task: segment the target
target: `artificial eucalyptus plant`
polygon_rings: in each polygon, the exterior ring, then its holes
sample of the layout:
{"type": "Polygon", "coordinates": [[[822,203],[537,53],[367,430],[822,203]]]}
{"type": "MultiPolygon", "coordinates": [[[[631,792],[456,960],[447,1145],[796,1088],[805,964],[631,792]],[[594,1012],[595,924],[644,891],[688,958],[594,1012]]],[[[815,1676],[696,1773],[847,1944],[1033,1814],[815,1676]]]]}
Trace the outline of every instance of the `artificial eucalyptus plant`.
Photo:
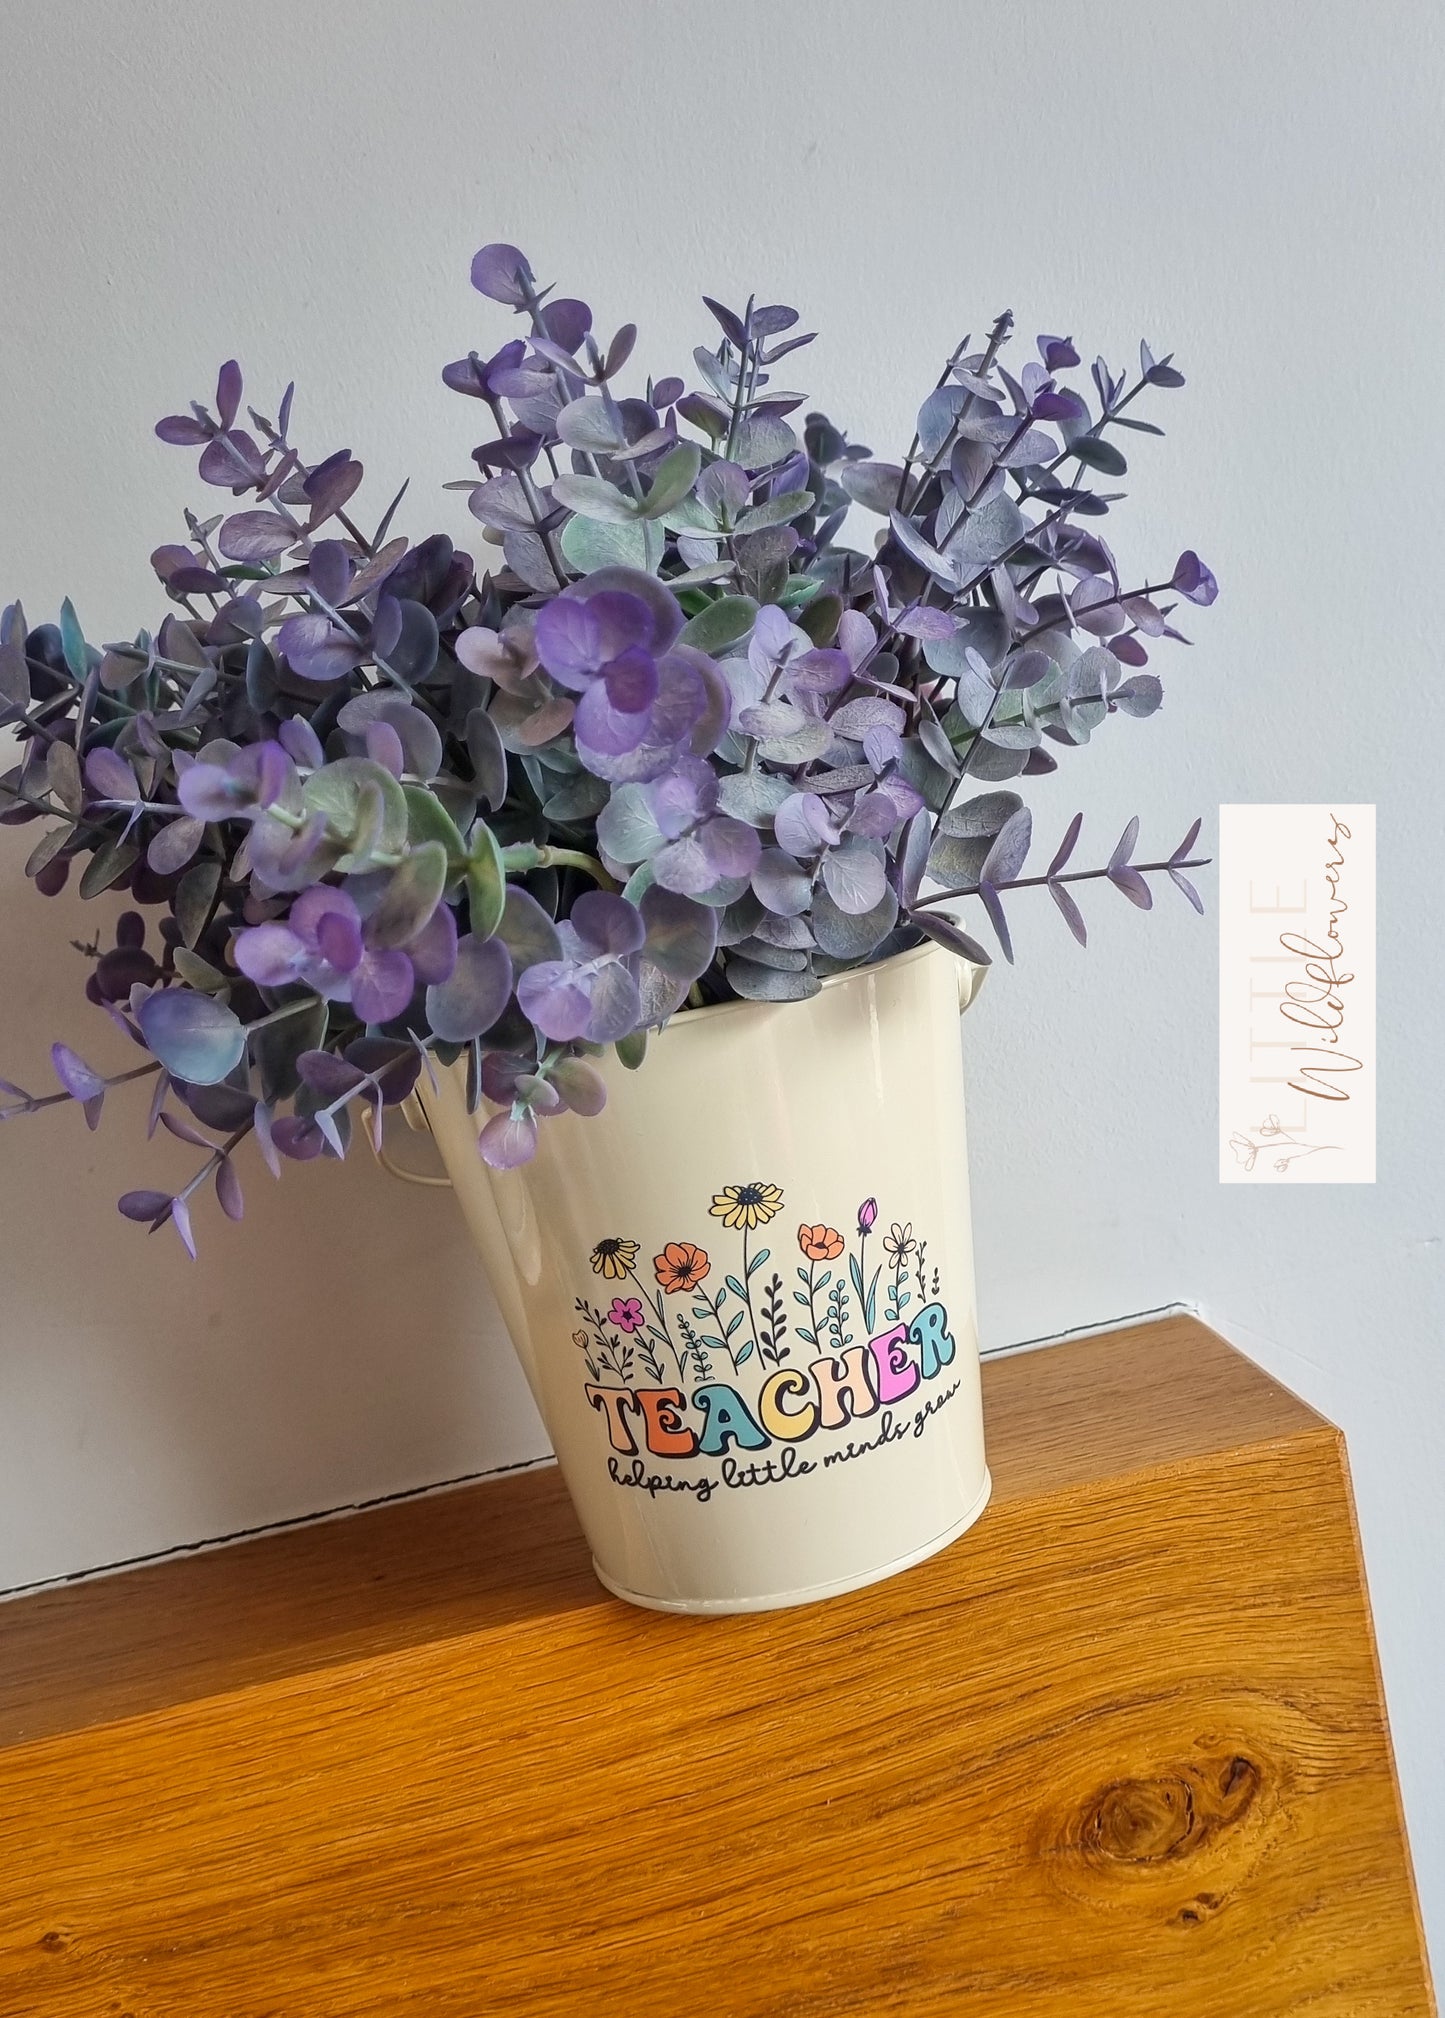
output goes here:
{"type": "Polygon", "coordinates": [[[1185,874],[1200,823],[1163,860],[1135,863],[1136,819],[1100,867],[1070,868],[1082,818],[1075,815],[1044,872],[1026,877],[1032,822],[1013,781],[1049,771],[1114,716],[1147,717],[1162,697],[1149,657],[1182,601],[1212,603],[1216,581],[1191,551],[1163,579],[1128,585],[1099,529],[1127,467],[1120,436],[1161,431],[1135,404],[1184,380],[1142,344],[1137,379],[1094,363],[1091,394],[1068,380],[1080,361],[1071,339],[1045,335],[1015,377],[1002,362],[1011,316],[947,358],[901,462],[880,461],[777,382],[783,359],[810,342],[791,307],[706,303],[719,334],[682,375],[620,391],[636,330],[598,339],[588,305],[540,287],[518,249],[494,243],[472,262],[473,286],[520,318],[522,333],[487,357],[473,350],[441,374],[482,424],[467,490],[483,560],[437,534],[414,543],[395,531],[401,493],[372,525],[355,503],[363,468],[346,448],[312,460],[293,439],[291,387],[272,420],[247,407],[237,364],[221,367],[214,402],[161,420],[160,439],[199,451],[198,474],[227,504],[151,557],[173,611],[131,641],[92,645],[67,601],[56,625],[29,626],[17,602],[0,618],[0,724],[14,731],[20,760],[0,779],[0,821],[40,827],[26,870],[41,891],[128,892],[110,946],[94,945],[86,992],[147,1056],[135,1069],[105,1077],[63,1044],[52,1051],[61,1091],[38,1095],[1,1081],[5,1118],[74,1099],[94,1127],[110,1085],[152,1074],[151,1121],[197,1145],[205,1161],[181,1192],[130,1191],[119,1209],[152,1229],[171,1222],[194,1254],[189,1202],[207,1180],[230,1217],[243,1211],[234,1152],[253,1133],[268,1164],[346,1153],[354,1114],[373,1132],[424,1070],[465,1058],[484,1159],[502,1168],[530,1158],[545,1115],[602,1107],[601,1048],[640,1064],[648,1033],[691,1003],[802,1000],[830,975],[934,939],[978,964],[990,958],[957,913],[976,900],[1008,959],[1007,895],[1041,884],[1084,944],[1073,885],[1102,878],[1146,910],[1162,874],[1202,908],[1185,874]]]}

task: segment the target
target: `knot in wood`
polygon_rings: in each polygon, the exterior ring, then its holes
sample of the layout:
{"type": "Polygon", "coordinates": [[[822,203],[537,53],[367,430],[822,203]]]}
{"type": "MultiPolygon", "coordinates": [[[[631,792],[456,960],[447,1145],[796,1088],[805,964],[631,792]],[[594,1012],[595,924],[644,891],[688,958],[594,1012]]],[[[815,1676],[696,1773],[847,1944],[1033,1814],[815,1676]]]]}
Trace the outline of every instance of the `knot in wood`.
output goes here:
{"type": "Polygon", "coordinates": [[[1182,1766],[1174,1770],[1111,1782],[1084,1805],[1078,1839],[1086,1858],[1109,1865],[1154,1865],[1194,1854],[1212,1839],[1241,1820],[1256,1798],[1261,1782],[1260,1769],[1246,1757],[1236,1755],[1182,1766]]]}

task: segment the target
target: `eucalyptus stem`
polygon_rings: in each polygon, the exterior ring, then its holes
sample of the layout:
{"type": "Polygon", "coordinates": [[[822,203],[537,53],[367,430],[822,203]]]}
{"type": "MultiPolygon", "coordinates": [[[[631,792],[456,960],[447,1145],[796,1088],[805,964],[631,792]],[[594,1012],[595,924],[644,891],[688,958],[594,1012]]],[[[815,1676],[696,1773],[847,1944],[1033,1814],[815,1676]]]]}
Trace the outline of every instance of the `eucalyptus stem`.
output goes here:
{"type": "MultiPolygon", "coordinates": [[[[1106,867],[1092,870],[1066,872],[1001,881],[990,886],[999,892],[1046,885],[1107,878],[1110,870],[1106,867]]],[[[936,892],[917,900],[911,908],[915,911],[941,903],[979,894],[979,884],[975,883],[936,892]]],[[[1212,858],[1191,858],[1184,860],[1128,865],[1142,874],[1207,867],[1212,858]]]]}

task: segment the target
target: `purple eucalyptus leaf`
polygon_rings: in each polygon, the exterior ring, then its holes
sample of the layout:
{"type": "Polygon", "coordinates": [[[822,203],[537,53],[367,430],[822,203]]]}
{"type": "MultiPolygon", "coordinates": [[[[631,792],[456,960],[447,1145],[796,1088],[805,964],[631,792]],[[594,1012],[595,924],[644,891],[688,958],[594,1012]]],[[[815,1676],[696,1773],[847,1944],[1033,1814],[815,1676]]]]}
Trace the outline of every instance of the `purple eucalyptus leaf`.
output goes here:
{"type": "Polygon", "coordinates": [[[717,946],[717,911],[683,896],[655,887],[644,893],[639,907],[646,931],[645,958],[671,980],[690,984],[706,970],[717,946]]]}
{"type": "Polygon", "coordinates": [[[607,1097],[606,1083],[599,1071],[584,1059],[576,1057],[564,1057],[551,1067],[550,1081],[565,1106],[572,1111],[585,1116],[594,1116],[605,1108],[607,1097]]]}
{"type": "Polygon", "coordinates": [[[131,766],[114,750],[104,745],[98,745],[89,751],[85,759],[84,772],[86,782],[94,797],[134,805],[141,799],[140,788],[131,766]]]}
{"type": "Polygon", "coordinates": [[[214,1185],[217,1200],[224,1214],[233,1221],[240,1221],[244,1215],[244,1197],[242,1187],[232,1159],[224,1155],[216,1166],[214,1185]]]}
{"type": "Polygon", "coordinates": [[[1129,862],[1137,842],[1140,821],[1137,815],[1131,818],[1124,830],[1109,859],[1108,867],[1110,871],[1116,870],[1129,862]]]}
{"type": "Polygon", "coordinates": [[[949,915],[930,909],[910,913],[911,922],[937,943],[974,965],[985,967],[991,965],[991,955],[949,915]]]}
{"type": "Polygon", "coordinates": [[[1213,574],[1192,550],[1185,550],[1177,560],[1171,579],[1171,586],[1188,600],[1201,606],[1208,606],[1214,602],[1218,593],[1218,584],[1213,574]]]}
{"type": "Polygon", "coordinates": [[[1139,870],[1126,864],[1109,867],[1106,873],[1110,882],[1124,894],[1139,908],[1147,910],[1152,908],[1152,893],[1146,880],[1139,870]]]}
{"type": "Polygon", "coordinates": [[[507,945],[500,937],[480,940],[469,934],[458,941],[453,971],[447,980],[427,986],[426,1016],[433,1034],[444,1043],[466,1043],[479,1036],[495,1023],[506,1005],[513,983],[513,961],[507,945]]]}
{"type": "Polygon", "coordinates": [[[870,728],[883,727],[901,734],[906,720],[902,709],[895,703],[880,696],[868,695],[845,703],[832,714],[830,721],[835,734],[858,742],[870,728]]]}
{"type": "Polygon", "coordinates": [[[169,415],[157,422],[154,431],[159,439],[171,445],[200,446],[210,439],[211,430],[194,416],[186,415],[169,415]]]}
{"type": "Polygon", "coordinates": [[[1032,817],[1027,807],[1021,807],[1009,815],[999,831],[980,871],[980,885],[993,886],[1013,881],[1020,874],[1030,848],[1032,837],[1032,817]]]}
{"type": "Polygon", "coordinates": [[[505,1113],[496,1115],[486,1123],[478,1138],[478,1148],[482,1159],[490,1168],[511,1169],[531,1161],[535,1154],[537,1142],[537,1121],[529,1110],[519,1114],[505,1113]]]}
{"type": "Polygon", "coordinates": [[[217,487],[239,490],[255,487],[265,477],[265,463],[261,452],[253,438],[243,430],[229,430],[217,434],[210,439],[200,458],[198,468],[203,481],[217,487]]]}
{"type": "Polygon", "coordinates": [[[591,992],[572,962],[564,959],[534,963],[517,980],[517,999],[523,1013],[543,1035],[559,1042],[567,1042],[584,1036],[591,1013],[591,992]]]}
{"type": "Polygon", "coordinates": [[[849,844],[828,852],[823,858],[822,875],[824,885],[839,910],[851,916],[872,911],[883,899],[887,888],[883,861],[868,848],[849,844]]]}
{"type": "Polygon", "coordinates": [[[320,1130],[311,1118],[298,1115],[286,1115],[275,1120],[271,1126],[271,1138],[275,1148],[283,1157],[298,1161],[314,1160],[324,1154],[325,1142],[320,1130]]]}
{"type": "Polygon", "coordinates": [[[751,889],[769,912],[782,917],[800,916],[808,910],[813,898],[813,879],[802,870],[792,856],[777,848],[764,848],[751,876],[751,889]]]}
{"type": "Polygon", "coordinates": [[[978,893],[987,913],[1007,963],[1013,964],[1013,951],[1005,914],[998,892],[992,883],[981,881],[978,893]]]}
{"type": "Polygon", "coordinates": [[[1198,914],[1204,915],[1203,901],[1194,885],[1178,870],[1171,867],[1168,872],[1173,883],[1181,890],[1198,914]]]}
{"type": "Polygon", "coordinates": [[[809,790],[794,793],[779,805],[774,816],[774,833],[779,848],[800,860],[813,858],[822,849],[836,845],[841,837],[840,828],[821,797],[809,790]]]}
{"type": "Polygon", "coordinates": [[[926,871],[933,835],[932,818],[926,810],[921,810],[909,820],[898,860],[898,894],[905,910],[911,910],[917,900],[926,871]]]}
{"type": "Polygon", "coordinates": [[[161,1224],[169,1217],[172,1203],[172,1194],[155,1190],[133,1190],[122,1195],[117,1202],[120,1214],[137,1223],[161,1224]]]}
{"type": "Polygon", "coordinates": [[[1082,947],[1087,947],[1087,933],[1083,918],[1072,895],[1062,883],[1051,880],[1047,886],[1053,899],[1077,943],[1082,947]]]}
{"type": "Polygon", "coordinates": [[[1138,674],[1122,682],[1111,695],[1111,701],[1126,714],[1138,718],[1146,718],[1158,710],[1162,700],[1162,685],[1157,677],[1149,674],[1138,674]]]}
{"type": "Polygon", "coordinates": [[[88,1065],[74,1050],[62,1043],[54,1043],[51,1048],[52,1065],[65,1091],[78,1101],[85,1102],[103,1097],[107,1089],[107,1082],[88,1065]]]}
{"type": "Polygon", "coordinates": [[[415,986],[415,976],[410,957],[399,949],[377,949],[366,946],[351,974],[350,1001],[358,1017],[369,1024],[381,1024],[400,1016],[410,1004],[415,986]]]}
{"type": "Polygon", "coordinates": [[[321,613],[307,612],[290,617],[281,625],[277,635],[277,643],[292,671],[300,678],[317,684],[328,683],[344,677],[362,663],[362,648],[321,613]]]}
{"type": "Polygon", "coordinates": [[[641,1000],[636,976],[624,962],[615,959],[603,965],[592,978],[587,1022],[581,1034],[590,1042],[606,1044],[618,1041],[636,1029],[641,1018],[641,1000]]]}
{"type": "Polygon", "coordinates": [[[197,1248],[187,1202],[182,1196],[178,1195],[171,1200],[169,1218],[189,1255],[193,1260],[197,1258],[197,1248]]]}
{"type": "Polygon", "coordinates": [[[390,723],[383,720],[372,720],[365,725],[364,736],[365,755],[380,764],[399,780],[405,770],[405,757],[400,738],[390,723]]]}
{"type": "Polygon", "coordinates": [[[508,884],[502,916],[496,935],[510,954],[513,975],[520,975],[530,967],[544,961],[558,961],[562,955],[562,943],[554,921],[533,896],[518,885],[508,884]]]}
{"type": "Polygon", "coordinates": [[[162,876],[174,875],[193,859],[204,838],[205,823],[193,817],[183,817],[171,821],[157,830],[147,847],[146,860],[151,870],[162,876]]]}
{"type": "Polygon", "coordinates": [[[214,1147],[209,1139],[188,1122],[168,1111],[162,1110],[158,1117],[160,1123],[170,1134],[194,1147],[209,1151],[214,1147]]]}
{"type": "Polygon", "coordinates": [[[598,890],[590,890],[581,895],[573,906],[568,921],[588,957],[603,955],[624,956],[640,949],[646,937],[646,924],[638,908],[620,896],[598,890]]]}
{"type": "Polygon", "coordinates": [[[240,972],[261,987],[274,988],[284,986],[298,977],[306,961],[307,949],[290,926],[275,922],[269,922],[245,930],[237,935],[233,949],[233,957],[240,972]]]}
{"type": "Polygon", "coordinates": [[[455,913],[444,903],[439,903],[424,926],[409,939],[406,950],[412,963],[416,980],[426,986],[439,985],[449,980],[455,970],[459,942],[455,913]]]}
{"type": "Polygon", "coordinates": [[[367,1081],[363,1070],[334,1053],[323,1050],[312,1049],[301,1052],[296,1062],[300,1078],[325,1103],[343,1099],[367,1081]]]}
{"type": "Polygon", "coordinates": [[[514,308],[522,308],[535,288],[535,281],[526,258],[514,245],[493,242],[481,248],[474,256],[471,267],[471,283],[476,290],[492,299],[514,308]]]}
{"type": "Polygon", "coordinates": [[[267,510],[251,510],[231,516],[222,524],[217,537],[217,545],[222,555],[231,560],[248,565],[268,564],[277,560],[296,543],[297,534],[293,526],[274,512],[267,510]]]}

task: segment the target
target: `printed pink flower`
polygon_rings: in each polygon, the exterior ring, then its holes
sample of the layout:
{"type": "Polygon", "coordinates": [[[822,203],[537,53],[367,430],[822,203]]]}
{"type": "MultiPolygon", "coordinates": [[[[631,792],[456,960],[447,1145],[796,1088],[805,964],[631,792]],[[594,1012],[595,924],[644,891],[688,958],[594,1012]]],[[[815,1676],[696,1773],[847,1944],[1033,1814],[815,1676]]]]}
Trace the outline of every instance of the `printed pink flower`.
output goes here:
{"type": "Polygon", "coordinates": [[[621,1299],[615,1297],[608,1312],[608,1321],[622,1331],[631,1334],[641,1328],[644,1322],[643,1306],[638,1298],[621,1299]]]}
{"type": "Polygon", "coordinates": [[[858,1222],[860,1235],[865,1234],[872,1228],[878,1218],[878,1207],[875,1199],[869,1198],[859,1207],[858,1222]]]}

